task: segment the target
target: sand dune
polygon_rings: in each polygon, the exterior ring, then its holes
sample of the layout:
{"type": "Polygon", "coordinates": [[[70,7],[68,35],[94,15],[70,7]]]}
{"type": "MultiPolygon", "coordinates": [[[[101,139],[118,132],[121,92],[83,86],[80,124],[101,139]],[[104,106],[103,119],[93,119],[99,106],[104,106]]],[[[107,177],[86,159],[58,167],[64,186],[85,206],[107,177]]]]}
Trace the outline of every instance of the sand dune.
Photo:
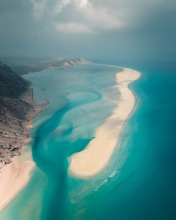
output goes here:
{"type": "Polygon", "coordinates": [[[80,152],[73,155],[70,159],[70,163],[69,170],[70,174],[75,175],[82,178],[87,178],[92,176],[96,174],[102,170],[108,163],[114,150],[118,144],[119,139],[125,122],[129,116],[133,109],[135,105],[135,98],[128,86],[130,83],[139,78],[140,73],[134,70],[130,69],[124,68],[122,72],[117,73],[116,76],[117,87],[120,93],[120,100],[118,100],[116,109],[115,109],[110,117],[106,120],[104,124],[99,127],[95,135],[95,137],[89,144],[86,149],[80,152]]]}

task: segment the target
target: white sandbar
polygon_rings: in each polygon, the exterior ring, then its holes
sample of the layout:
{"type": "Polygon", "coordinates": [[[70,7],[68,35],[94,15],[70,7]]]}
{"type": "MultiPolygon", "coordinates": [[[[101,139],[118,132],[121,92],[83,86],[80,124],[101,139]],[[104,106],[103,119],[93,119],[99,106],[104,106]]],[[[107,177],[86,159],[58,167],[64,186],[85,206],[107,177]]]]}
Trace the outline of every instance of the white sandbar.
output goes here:
{"type": "Polygon", "coordinates": [[[120,98],[117,103],[117,106],[110,117],[106,120],[104,124],[100,126],[96,132],[95,137],[88,145],[84,150],[71,156],[69,170],[70,174],[83,178],[91,177],[95,175],[101,171],[108,163],[114,150],[118,144],[123,127],[125,122],[129,116],[133,109],[135,105],[135,97],[132,92],[128,87],[130,83],[136,80],[140,77],[140,73],[132,69],[124,68],[123,71],[116,74],[116,80],[117,84],[116,86],[120,93],[120,98]]]}

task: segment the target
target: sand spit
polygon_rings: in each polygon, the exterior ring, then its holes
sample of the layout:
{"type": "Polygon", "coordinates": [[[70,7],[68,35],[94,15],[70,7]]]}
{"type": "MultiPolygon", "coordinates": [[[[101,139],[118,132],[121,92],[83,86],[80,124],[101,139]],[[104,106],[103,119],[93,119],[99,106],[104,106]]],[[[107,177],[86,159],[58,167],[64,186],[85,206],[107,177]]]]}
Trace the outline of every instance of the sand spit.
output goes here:
{"type": "Polygon", "coordinates": [[[120,98],[117,103],[117,106],[110,117],[106,120],[104,124],[99,127],[95,135],[95,137],[84,150],[71,156],[69,170],[70,174],[83,178],[87,178],[95,175],[101,171],[108,163],[110,159],[113,152],[117,145],[125,122],[129,116],[133,109],[135,105],[135,98],[128,86],[130,83],[136,80],[140,77],[140,73],[134,70],[125,68],[124,67],[123,71],[116,74],[116,78],[117,86],[116,86],[120,93],[120,98]]]}

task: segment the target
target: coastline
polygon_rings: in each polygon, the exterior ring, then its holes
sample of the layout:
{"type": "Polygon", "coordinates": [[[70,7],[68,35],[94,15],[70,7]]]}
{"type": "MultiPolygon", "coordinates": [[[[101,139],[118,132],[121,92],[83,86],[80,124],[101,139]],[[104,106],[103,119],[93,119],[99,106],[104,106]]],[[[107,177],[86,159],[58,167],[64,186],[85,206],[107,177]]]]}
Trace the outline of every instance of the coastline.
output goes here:
{"type": "Polygon", "coordinates": [[[17,194],[26,186],[30,179],[30,174],[32,170],[35,166],[35,163],[32,158],[32,154],[31,149],[27,146],[26,145],[30,140],[29,136],[30,130],[32,127],[32,121],[44,108],[44,106],[48,104],[48,100],[47,102],[39,105],[33,100],[33,89],[29,89],[26,93],[21,96],[21,99],[26,102],[31,104],[33,107],[33,109],[29,111],[26,117],[28,120],[23,123],[23,125],[24,133],[20,139],[15,141],[22,147],[20,147],[17,155],[11,158],[12,159],[9,163],[4,165],[0,171],[0,211],[5,208],[8,203],[12,201],[17,194]]]}
{"type": "Polygon", "coordinates": [[[112,154],[118,143],[125,123],[135,106],[135,97],[132,92],[129,88],[128,85],[132,82],[136,80],[140,77],[140,73],[134,70],[126,68],[123,68],[123,71],[116,74],[116,80],[117,84],[115,87],[119,90],[120,94],[120,98],[117,102],[117,106],[110,117],[106,120],[104,124],[100,126],[96,132],[95,137],[88,145],[84,150],[71,156],[70,159],[70,164],[68,170],[70,174],[82,178],[88,178],[93,176],[97,174],[108,164],[112,154]]]}
{"type": "Polygon", "coordinates": [[[27,149],[24,149],[21,155],[14,158],[12,162],[9,164],[3,167],[0,174],[0,211],[5,208],[8,203],[10,203],[19,192],[26,186],[30,179],[30,174],[32,170],[35,166],[35,162],[32,160],[32,156],[30,151],[26,152],[23,152],[27,149]]]}
{"type": "MultiPolygon", "coordinates": [[[[30,141],[29,134],[32,127],[32,119],[34,118],[44,109],[45,105],[49,104],[49,101],[46,101],[46,103],[38,104],[33,100],[33,89],[29,88],[29,90],[19,97],[24,101],[34,107],[28,111],[26,117],[28,120],[24,122],[20,128],[23,132],[20,139],[16,139],[16,144],[21,147],[15,148],[17,154],[15,155],[12,154],[10,161],[9,159],[7,163],[0,163],[0,211],[6,207],[25,186],[26,186],[30,179],[31,172],[35,166],[35,162],[33,161],[31,152],[30,148],[24,145],[30,141]]],[[[50,69],[72,67],[72,65],[67,64],[60,67],[48,67],[44,69],[50,69]]],[[[90,63],[84,60],[76,63],[77,65],[90,63]]],[[[29,82],[31,87],[32,83],[29,82]]],[[[18,131],[18,127],[16,130],[18,131]]]]}

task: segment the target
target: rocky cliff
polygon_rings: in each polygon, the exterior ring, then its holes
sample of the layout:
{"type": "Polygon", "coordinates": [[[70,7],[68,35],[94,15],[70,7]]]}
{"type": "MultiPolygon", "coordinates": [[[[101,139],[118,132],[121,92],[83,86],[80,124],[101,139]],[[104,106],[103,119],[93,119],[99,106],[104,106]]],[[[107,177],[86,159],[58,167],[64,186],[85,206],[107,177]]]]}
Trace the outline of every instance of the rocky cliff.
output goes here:
{"type": "Polygon", "coordinates": [[[37,106],[36,105],[32,98],[32,90],[28,87],[30,87],[30,83],[17,74],[12,71],[9,66],[6,65],[0,61],[0,169],[5,165],[11,162],[12,158],[17,155],[20,155],[23,143],[29,137],[29,133],[31,126],[31,120],[40,110],[41,112],[41,107],[37,106]]]}

